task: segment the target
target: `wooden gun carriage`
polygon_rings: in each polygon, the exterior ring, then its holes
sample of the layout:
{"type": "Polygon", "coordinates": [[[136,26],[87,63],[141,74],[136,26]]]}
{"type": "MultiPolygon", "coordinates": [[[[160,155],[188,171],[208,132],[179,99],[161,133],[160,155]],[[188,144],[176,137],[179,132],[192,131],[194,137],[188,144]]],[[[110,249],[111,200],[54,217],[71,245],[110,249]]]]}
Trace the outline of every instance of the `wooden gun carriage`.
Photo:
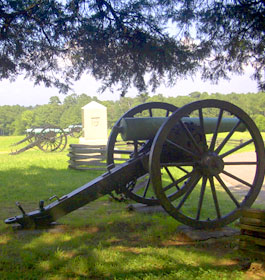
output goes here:
{"type": "Polygon", "coordinates": [[[47,125],[43,127],[34,127],[26,130],[26,137],[20,141],[12,145],[13,146],[17,146],[23,143],[27,143],[27,145],[19,150],[13,151],[9,154],[14,155],[21,153],[30,149],[36,147],[45,152],[63,151],[67,144],[67,136],[63,129],[59,127],[50,125],[47,125]]]}
{"type": "Polygon", "coordinates": [[[81,137],[83,132],[82,127],[82,125],[80,124],[76,124],[74,125],[69,125],[66,129],[65,127],[64,132],[67,134],[65,135],[69,135],[75,138],[77,138],[81,137]]]}
{"type": "Polygon", "coordinates": [[[114,126],[109,137],[107,149],[107,159],[108,171],[97,178],[61,197],[48,205],[44,205],[44,201],[39,201],[39,209],[28,213],[24,211],[21,205],[16,203],[23,214],[4,220],[8,224],[17,223],[24,227],[47,226],[61,217],[104,195],[108,194],[114,191],[125,194],[135,201],[149,205],[161,205],[172,217],[185,224],[195,228],[212,229],[222,227],[236,220],[240,216],[241,210],[252,205],[258,195],[263,183],[265,165],[264,142],[255,124],[248,115],[236,106],[224,101],[210,99],[191,103],[179,108],[169,104],[157,102],[145,103],[130,110],[121,117],[114,126]],[[229,160],[230,156],[247,149],[254,150],[255,160],[229,160]],[[242,179],[236,173],[229,171],[229,167],[246,168],[253,168],[253,174],[249,180],[242,179]],[[230,145],[229,141],[242,131],[248,138],[235,147],[230,145]],[[227,181],[225,177],[236,181],[245,191],[239,195],[227,181]],[[134,148],[130,150],[117,148],[117,144],[121,141],[121,137],[134,148]],[[218,141],[221,135],[223,140],[218,141]]]}
{"type": "Polygon", "coordinates": [[[76,138],[80,137],[82,133],[82,125],[70,125],[67,129],[63,129],[57,126],[47,125],[43,127],[34,127],[26,130],[26,137],[20,141],[11,146],[17,146],[23,143],[27,143],[27,145],[19,150],[13,151],[9,154],[15,155],[23,152],[32,148],[36,147],[45,152],[63,151],[67,144],[67,136],[69,135],[76,138]]]}

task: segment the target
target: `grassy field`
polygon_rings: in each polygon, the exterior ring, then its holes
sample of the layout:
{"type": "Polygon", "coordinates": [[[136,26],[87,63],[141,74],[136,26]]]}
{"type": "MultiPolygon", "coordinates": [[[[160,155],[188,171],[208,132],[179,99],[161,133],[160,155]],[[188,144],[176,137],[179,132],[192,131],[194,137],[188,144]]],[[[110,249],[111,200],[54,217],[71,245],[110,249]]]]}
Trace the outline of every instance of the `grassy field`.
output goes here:
{"type": "MultiPolygon", "coordinates": [[[[61,196],[81,186],[101,174],[101,172],[78,171],[67,168],[68,164],[67,150],[60,153],[45,153],[38,150],[30,150],[21,154],[13,156],[9,155],[11,144],[20,140],[22,137],[0,137],[0,237],[0,279],[147,279],[184,279],[264,279],[264,266],[259,266],[261,261],[239,251],[236,237],[225,238],[200,242],[194,242],[178,231],[179,223],[168,215],[160,213],[156,214],[143,214],[127,211],[128,203],[120,203],[113,201],[107,196],[99,199],[66,216],[59,220],[60,225],[50,229],[26,230],[17,230],[5,224],[3,220],[11,216],[19,214],[19,210],[15,207],[15,202],[19,201],[26,211],[36,209],[41,198],[47,203],[48,198],[54,195],[61,196]],[[252,260],[258,266],[248,269],[245,264],[252,260]]],[[[76,142],[75,138],[70,140],[71,144],[76,142]]]]}

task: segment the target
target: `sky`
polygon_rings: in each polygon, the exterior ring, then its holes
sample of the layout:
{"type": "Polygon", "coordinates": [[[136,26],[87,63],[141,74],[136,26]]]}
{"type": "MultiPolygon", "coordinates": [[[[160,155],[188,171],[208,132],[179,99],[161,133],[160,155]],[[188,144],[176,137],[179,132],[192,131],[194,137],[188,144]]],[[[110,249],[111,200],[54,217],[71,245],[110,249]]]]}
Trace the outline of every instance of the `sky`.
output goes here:
{"type": "MultiPolygon", "coordinates": [[[[230,81],[222,80],[216,85],[211,83],[210,81],[206,82],[201,81],[199,77],[195,77],[193,80],[189,78],[185,80],[180,80],[176,86],[170,88],[163,86],[157,89],[156,94],[160,93],[166,96],[188,95],[190,93],[195,91],[202,92],[214,93],[218,92],[223,94],[227,94],[232,92],[239,93],[258,92],[257,83],[250,78],[251,70],[247,68],[245,75],[241,76],[235,75],[232,76],[230,81]]],[[[8,80],[0,81],[0,106],[5,105],[12,105],[31,106],[47,104],[51,96],[58,96],[62,102],[66,95],[62,94],[59,94],[57,88],[47,88],[43,86],[34,86],[32,82],[19,77],[15,82],[10,83],[8,80]]],[[[74,92],[69,93],[69,94],[73,93],[80,94],[84,93],[89,96],[95,96],[100,100],[119,100],[120,94],[118,91],[113,93],[107,92],[100,94],[96,91],[102,85],[91,76],[83,76],[80,80],[74,83],[73,88],[74,92]]],[[[125,97],[135,97],[138,92],[134,89],[130,89],[125,97]]]]}

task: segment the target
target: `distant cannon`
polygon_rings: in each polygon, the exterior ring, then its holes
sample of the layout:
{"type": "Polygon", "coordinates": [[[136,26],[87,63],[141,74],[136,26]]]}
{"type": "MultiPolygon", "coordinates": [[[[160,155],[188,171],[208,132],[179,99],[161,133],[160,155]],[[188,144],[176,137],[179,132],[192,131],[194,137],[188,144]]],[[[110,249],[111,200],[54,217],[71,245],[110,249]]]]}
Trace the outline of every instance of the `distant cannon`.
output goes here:
{"type": "Polygon", "coordinates": [[[45,206],[43,199],[39,203],[39,209],[28,213],[25,212],[19,203],[16,204],[23,214],[4,220],[8,224],[18,223],[23,227],[47,226],[61,217],[110,192],[124,193],[136,201],[151,205],[160,204],[175,219],[194,228],[213,229],[222,227],[236,220],[243,209],[252,205],[259,193],[264,179],[265,161],[264,142],[255,124],[248,115],[236,106],[224,101],[208,99],[191,103],[178,109],[169,104],[156,102],[146,103],[133,108],[117,121],[113,128],[108,141],[107,154],[108,171],[102,175],[68,194],[59,197],[55,195],[50,198],[57,200],[45,206]],[[255,169],[253,175],[248,182],[227,169],[232,166],[240,167],[245,166],[255,169]],[[246,159],[242,161],[228,159],[227,157],[245,149],[249,148],[255,151],[255,160],[246,159]],[[229,146],[229,141],[242,131],[249,137],[235,147],[229,146]],[[241,195],[235,193],[232,187],[226,181],[225,176],[236,181],[246,191],[241,195]],[[122,138],[129,142],[131,150],[117,148],[122,138]],[[153,115],[155,110],[159,111],[159,119],[153,115]],[[217,140],[221,134],[223,140],[217,145],[217,140]],[[160,119],[161,114],[165,115],[160,119]]]}
{"type": "Polygon", "coordinates": [[[64,131],[66,134],[71,136],[75,138],[77,138],[81,137],[83,132],[82,127],[82,125],[78,124],[74,124],[76,125],[69,125],[68,128],[65,128],[64,131]]]}
{"type": "Polygon", "coordinates": [[[23,152],[32,148],[36,147],[45,152],[63,151],[67,144],[67,136],[69,135],[73,137],[78,138],[82,135],[82,125],[70,125],[65,129],[56,126],[48,125],[41,127],[34,127],[26,130],[26,137],[20,141],[11,146],[17,146],[23,143],[28,142],[26,146],[18,150],[10,152],[11,155],[15,155],[23,152]]]}
{"type": "Polygon", "coordinates": [[[20,144],[28,142],[28,144],[24,147],[18,150],[14,151],[13,151],[9,154],[14,155],[15,155],[23,152],[32,148],[36,147],[45,152],[63,151],[66,146],[67,142],[67,136],[64,131],[64,130],[60,128],[55,126],[48,125],[42,128],[35,127],[30,129],[26,129],[26,137],[20,141],[12,145],[13,146],[17,146],[20,144]]]}

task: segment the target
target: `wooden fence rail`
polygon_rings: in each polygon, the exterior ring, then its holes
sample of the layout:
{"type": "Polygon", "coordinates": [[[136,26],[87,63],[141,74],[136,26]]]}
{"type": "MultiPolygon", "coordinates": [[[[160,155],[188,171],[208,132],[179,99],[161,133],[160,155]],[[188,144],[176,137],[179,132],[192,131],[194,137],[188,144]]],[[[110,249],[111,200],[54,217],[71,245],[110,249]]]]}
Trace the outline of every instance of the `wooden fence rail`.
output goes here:
{"type": "Polygon", "coordinates": [[[106,169],[106,146],[104,145],[96,145],[76,144],[70,144],[69,147],[69,151],[68,155],[70,159],[68,162],[69,163],[68,167],[73,169],[84,170],[101,170],[105,171],[106,169]]]}
{"type": "MultiPolygon", "coordinates": [[[[240,145],[246,141],[246,139],[232,139],[228,141],[228,144],[235,146],[236,146],[240,145]]],[[[220,145],[224,139],[225,138],[218,138],[216,141],[216,146],[220,145]]],[[[209,145],[211,143],[211,139],[209,139],[207,141],[209,145]]]]}
{"type": "MultiPolygon", "coordinates": [[[[70,159],[68,160],[69,165],[68,167],[73,169],[84,170],[101,170],[106,171],[106,145],[97,145],[75,144],[69,144],[69,151],[68,155],[70,159]]],[[[237,146],[241,144],[247,140],[245,139],[240,139],[236,140],[231,140],[228,142],[230,145],[237,146]]],[[[121,163],[128,159],[120,157],[115,159],[121,163]]],[[[216,145],[219,145],[224,139],[218,139],[216,145]]],[[[124,147],[121,148],[120,153],[124,152],[126,155],[126,151],[124,151],[124,147]]],[[[132,147],[128,146],[129,150],[133,150],[132,147]]],[[[124,141],[122,145],[125,145],[124,141]]],[[[207,141],[210,142],[210,140],[207,141]]]]}

